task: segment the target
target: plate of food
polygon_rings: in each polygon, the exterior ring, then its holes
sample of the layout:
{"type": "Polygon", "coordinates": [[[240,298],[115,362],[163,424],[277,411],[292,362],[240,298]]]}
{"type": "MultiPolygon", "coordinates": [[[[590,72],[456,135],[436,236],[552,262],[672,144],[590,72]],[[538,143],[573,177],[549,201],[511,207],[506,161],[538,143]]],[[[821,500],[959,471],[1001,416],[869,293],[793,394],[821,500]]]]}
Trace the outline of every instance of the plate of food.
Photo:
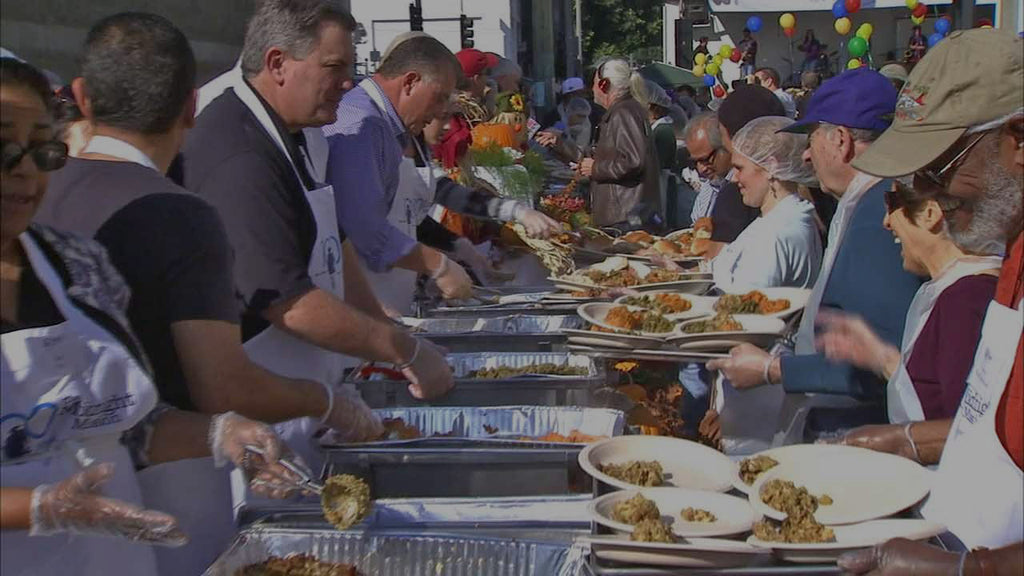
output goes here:
{"type": "Polygon", "coordinates": [[[594,326],[591,330],[565,329],[561,332],[567,336],[569,343],[588,346],[605,347],[624,349],[655,349],[664,346],[665,342],[664,338],[655,338],[622,333],[609,332],[605,329],[594,326]]]}
{"type": "Polygon", "coordinates": [[[679,324],[676,334],[668,339],[670,344],[684,350],[698,350],[727,349],[742,343],[750,343],[763,348],[768,348],[780,338],[787,326],[781,319],[752,315],[732,315],[723,313],[718,314],[700,319],[685,321],[679,324]]]}
{"type": "Polygon", "coordinates": [[[926,540],[944,532],[945,526],[922,519],[880,519],[848,525],[829,527],[812,527],[792,523],[784,526],[770,520],[754,522],[753,533],[746,542],[753,546],[772,550],[775,555],[785,561],[797,563],[834,563],[841,554],[881,544],[893,538],[904,538],[912,540],[926,540]]]}
{"type": "Polygon", "coordinates": [[[633,564],[685,568],[721,569],[746,566],[761,561],[772,553],[770,549],[755,546],[739,541],[713,538],[686,538],[685,543],[677,542],[652,542],[636,541],[622,535],[593,535],[581,539],[589,544],[594,555],[603,560],[633,564]]]}
{"type": "Polygon", "coordinates": [[[615,333],[622,333],[664,339],[676,332],[676,322],[654,310],[644,308],[612,303],[597,303],[582,304],[577,310],[578,314],[586,321],[593,325],[615,333]]]}
{"type": "Polygon", "coordinates": [[[619,533],[633,534],[637,526],[645,521],[659,521],[668,526],[672,534],[677,537],[710,537],[731,535],[749,531],[758,517],[745,499],[714,492],[667,487],[657,487],[637,490],[616,491],[596,498],[589,506],[588,510],[593,520],[619,533]]]}
{"type": "Polygon", "coordinates": [[[629,260],[620,256],[615,256],[607,259],[586,269],[577,271],[571,274],[562,276],[554,276],[549,279],[559,287],[568,288],[572,290],[594,288],[626,288],[639,285],[651,272],[651,268],[643,263],[629,260]]]}
{"type": "Polygon", "coordinates": [[[730,294],[724,294],[715,301],[714,308],[716,312],[723,312],[731,314],[758,315],[779,318],[785,318],[803,309],[810,297],[810,290],[797,288],[764,288],[744,293],[730,294]]]}
{"type": "Polygon", "coordinates": [[[617,304],[653,310],[658,312],[675,321],[697,318],[712,314],[711,303],[706,298],[698,297],[676,291],[652,291],[630,296],[623,296],[613,301],[617,304]]]}
{"type": "Polygon", "coordinates": [[[833,453],[815,460],[800,460],[776,466],[761,474],[750,488],[750,502],[754,509],[768,518],[781,521],[792,515],[806,516],[825,526],[851,524],[890,516],[910,507],[922,500],[930,492],[932,472],[907,458],[866,450],[858,453],[833,453]]]}
{"type": "Polygon", "coordinates": [[[752,487],[761,474],[783,463],[788,464],[802,462],[816,462],[823,458],[836,454],[848,454],[852,456],[862,452],[874,453],[863,448],[842,445],[828,444],[796,444],[770,449],[750,456],[737,463],[732,485],[738,490],[748,495],[752,493],[752,487]]]}
{"type": "Polygon", "coordinates": [[[594,478],[610,486],[620,489],[665,486],[717,492],[730,490],[734,464],[727,456],[707,446],[695,442],[664,436],[621,436],[590,445],[579,454],[580,467],[594,478]]]}

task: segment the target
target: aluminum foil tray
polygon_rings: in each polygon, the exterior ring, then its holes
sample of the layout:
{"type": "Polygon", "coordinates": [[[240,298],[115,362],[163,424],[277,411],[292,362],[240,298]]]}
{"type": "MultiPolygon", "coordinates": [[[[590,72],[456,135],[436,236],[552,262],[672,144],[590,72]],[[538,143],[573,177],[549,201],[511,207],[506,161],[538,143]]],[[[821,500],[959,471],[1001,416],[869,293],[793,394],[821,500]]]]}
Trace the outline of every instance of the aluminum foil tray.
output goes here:
{"type": "MultiPolygon", "coordinates": [[[[390,440],[347,445],[347,447],[392,447],[401,448],[443,444],[524,446],[530,447],[545,443],[518,439],[522,437],[539,437],[553,432],[566,435],[575,430],[587,435],[613,437],[623,434],[624,415],[621,411],[597,408],[530,406],[503,406],[499,407],[419,407],[373,410],[380,419],[402,419],[406,425],[417,427],[424,437],[410,440],[390,440]]],[[[328,449],[336,443],[328,436],[322,443],[328,449]]]]}
{"type": "Polygon", "coordinates": [[[582,573],[585,562],[585,546],[565,541],[478,537],[469,535],[417,533],[369,533],[346,531],[255,527],[241,532],[226,552],[205,572],[205,576],[235,576],[236,571],[248,565],[263,562],[271,556],[285,557],[295,554],[311,554],[324,561],[354,564],[362,576],[525,576],[533,575],[576,576],[582,573]]]}
{"type": "Polygon", "coordinates": [[[578,376],[532,375],[517,376],[509,380],[513,380],[521,378],[563,380],[593,379],[598,377],[597,368],[592,359],[583,355],[553,352],[541,353],[516,353],[483,352],[473,353],[450,354],[446,357],[456,379],[467,379],[477,381],[485,381],[481,379],[468,379],[471,372],[487,368],[495,368],[501,366],[507,366],[515,368],[541,363],[566,364],[587,369],[587,374],[578,376]]]}
{"type": "Polygon", "coordinates": [[[554,335],[565,329],[580,329],[584,322],[579,316],[526,316],[511,316],[488,318],[404,318],[402,322],[413,329],[415,333],[427,336],[441,335],[486,334],[490,335],[513,334],[518,335],[523,334],[554,335]]]}

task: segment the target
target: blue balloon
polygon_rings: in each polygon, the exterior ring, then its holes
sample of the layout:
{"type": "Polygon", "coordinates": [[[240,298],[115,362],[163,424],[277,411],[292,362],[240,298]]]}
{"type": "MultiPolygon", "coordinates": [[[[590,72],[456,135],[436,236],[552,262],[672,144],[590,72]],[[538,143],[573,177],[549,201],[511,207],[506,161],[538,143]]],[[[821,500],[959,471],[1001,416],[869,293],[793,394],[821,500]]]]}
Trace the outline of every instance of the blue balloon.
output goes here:
{"type": "Polygon", "coordinates": [[[832,7],[832,12],[835,19],[843,18],[849,15],[846,9],[844,0],[836,0],[832,7]]]}
{"type": "Polygon", "coordinates": [[[942,40],[945,39],[943,35],[937,32],[929,35],[927,40],[929,48],[933,47],[942,40]]]}
{"type": "Polygon", "coordinates": [[[945,18],[940,18],[935,22],[934,26],[935,32],[940,34],[944,36],[948,34],[951,28],[951,24],[949,20],[945,18]]]}
{"type": "Polygon", "coordinates": [[[752,16],[748,18],[746,24],[746,28],[755,33],[759,31],[762,27],[762,19],[758,16],[752,16]]]}
{"type": "Polygon", "coordinates": [[[716,82],[716,78],[709,74],[704,74],[703,81],[705,86],[710,87],[714,86],[716,82]]]}

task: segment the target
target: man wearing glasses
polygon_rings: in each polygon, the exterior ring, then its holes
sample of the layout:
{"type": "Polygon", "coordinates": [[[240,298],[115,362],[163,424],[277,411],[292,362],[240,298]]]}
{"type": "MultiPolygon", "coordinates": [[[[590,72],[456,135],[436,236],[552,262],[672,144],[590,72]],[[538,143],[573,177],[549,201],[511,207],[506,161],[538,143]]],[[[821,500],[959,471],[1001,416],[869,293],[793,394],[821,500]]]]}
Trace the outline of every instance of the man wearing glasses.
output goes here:
{"type": "Polygon", "coordinates": [[[729,180],[732,168],[731,155],[724,147],[717,117],[714,113],[703,113],[692,119],[686,126],[684,134],[686,146],[700,179],[700,184],[691,213],[691,221],[695,223],[699,218],[710,217],[720,190],[729,180]]]}

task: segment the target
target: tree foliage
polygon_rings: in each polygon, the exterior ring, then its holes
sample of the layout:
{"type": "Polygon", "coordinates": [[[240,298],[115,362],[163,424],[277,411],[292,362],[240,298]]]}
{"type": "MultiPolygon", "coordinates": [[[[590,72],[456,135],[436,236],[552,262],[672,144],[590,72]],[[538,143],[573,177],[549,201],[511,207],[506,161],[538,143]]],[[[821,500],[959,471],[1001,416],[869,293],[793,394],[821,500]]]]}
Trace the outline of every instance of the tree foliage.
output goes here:
{"type": "Polygon", "coordinates": [[[583,54],[587,64],[591,64],[605,56],[617,56],[629,57],[642,61],[661,60],[662,16],[663,0],[582,0],[583,54]]]}

